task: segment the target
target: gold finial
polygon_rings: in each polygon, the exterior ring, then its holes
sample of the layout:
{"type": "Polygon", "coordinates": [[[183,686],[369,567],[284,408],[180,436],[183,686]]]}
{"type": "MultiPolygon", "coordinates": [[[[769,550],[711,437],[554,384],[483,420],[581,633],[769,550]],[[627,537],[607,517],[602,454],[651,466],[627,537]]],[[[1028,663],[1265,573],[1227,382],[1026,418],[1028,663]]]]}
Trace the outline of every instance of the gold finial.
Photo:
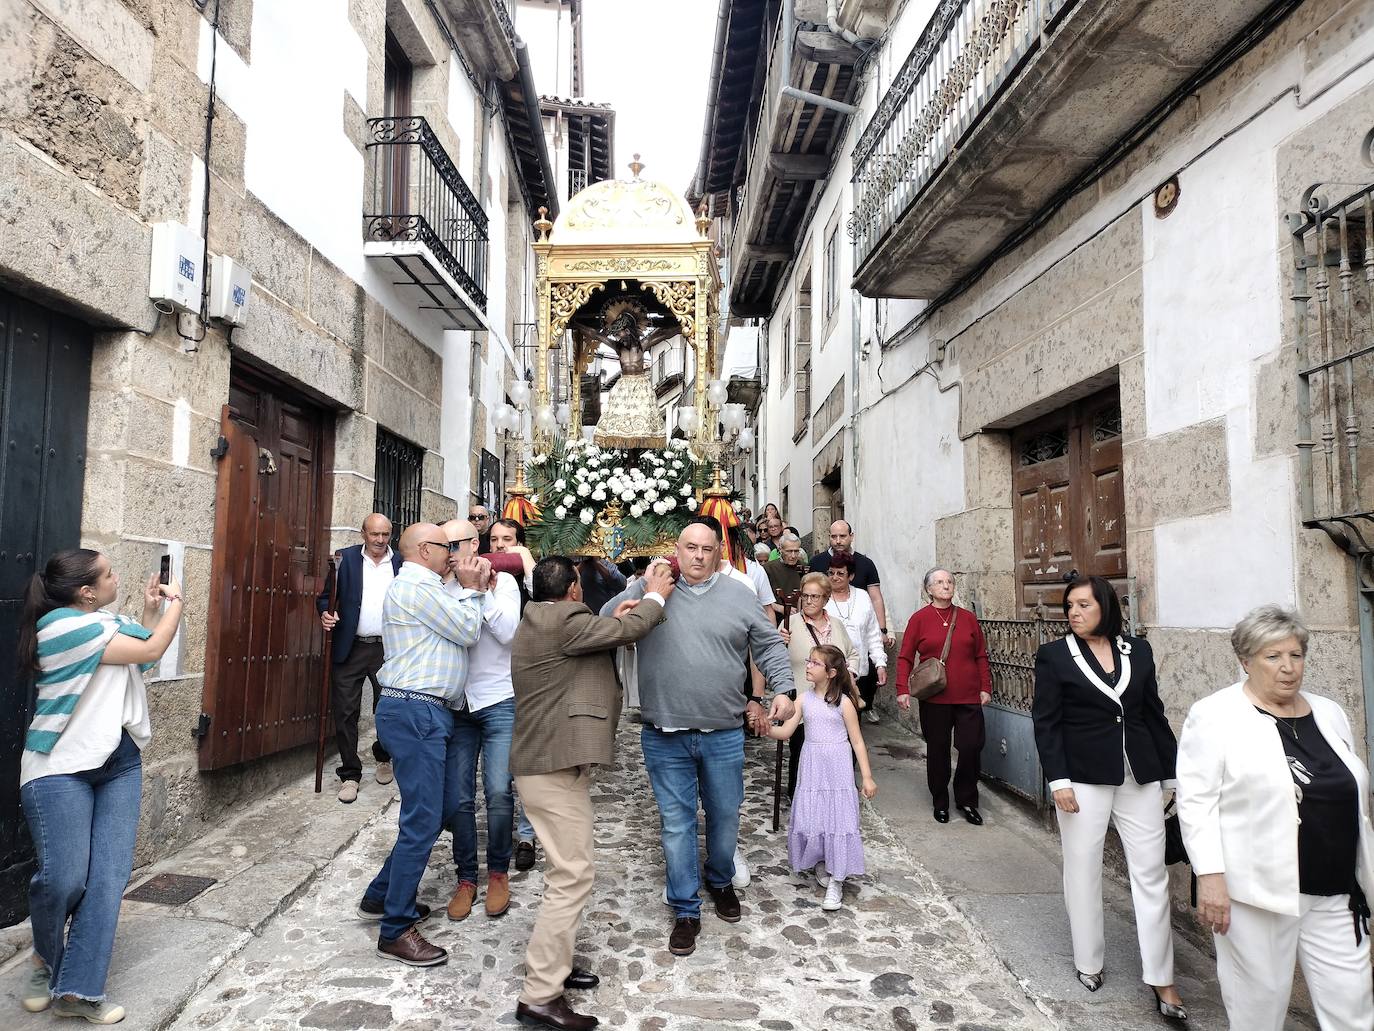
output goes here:
{"type": "Polygon", "coordinates": [[[538,210],[541,217],[532,224],[539,234],[537,242],[544,243],[548,242],[549,238],[549,233],[554,224],[547,219],[548,208],[542,205],[538,210]]]}
{"type": "Polygon", "coordinates": [[[629,168],[635,181],[640,180],[640,174],[645,166],[640,160],[640,154],[636,152],[633,156],[633,161],[629,164],[629,168]]]}
{"type": "Polygon", "coordinates": [[[708,213],[706,200],[703,200],[699,209],[695,223],[699,233],[703,238],[707,237],[711,222],[711,219],[708,213]]]}

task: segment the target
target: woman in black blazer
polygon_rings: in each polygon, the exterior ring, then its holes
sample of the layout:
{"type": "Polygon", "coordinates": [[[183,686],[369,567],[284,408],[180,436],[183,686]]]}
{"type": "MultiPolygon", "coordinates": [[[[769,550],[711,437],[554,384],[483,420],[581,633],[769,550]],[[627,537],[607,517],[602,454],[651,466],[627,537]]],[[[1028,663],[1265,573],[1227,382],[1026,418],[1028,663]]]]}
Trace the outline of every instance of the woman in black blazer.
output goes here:
{"type": "Polygon", "coordinates": [[[1036,656],[1032,714],[1040,762],[1054,799],[1063,848],[1064,890],[1078,980],[1092,992],[1101,987],[1105,946],[1102,905],[1102,857],[1107,826],[1114,822],[1124,847],[1130,876],[1145,983],[1152,988],[1159,1013],[1183,1021],[1188,1017],[1174,984],[1172,935],[1164,850],[1164,793],[1173,790],[1176,742],[1160,702],[1151,647],[1142,639],[1123,636],[1121,606],[1109,582],[1093,575],[1068,586],[1062,604],[1072,632],[1064,638],[1041,646],[1036,656]]]}

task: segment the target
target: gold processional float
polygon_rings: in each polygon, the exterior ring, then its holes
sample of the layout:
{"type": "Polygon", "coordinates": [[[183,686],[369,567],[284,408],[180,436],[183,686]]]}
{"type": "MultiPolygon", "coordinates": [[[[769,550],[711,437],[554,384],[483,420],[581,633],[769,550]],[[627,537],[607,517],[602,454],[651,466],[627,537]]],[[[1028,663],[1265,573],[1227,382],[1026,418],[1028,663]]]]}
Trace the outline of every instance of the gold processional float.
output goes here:
{"type": "MultiPolygon", "coordinates": [[[[508,487],[503,515],[525,524],[530,545],[541,553],[621,559],[670,555],[680,530],[696,514],[714,515],[727,531],[727,555],[742,567],[737,516],[719,468],[727,450],[716,429],[725,385],[708,381],[717,369],[718,300],[721,284],[715,242],[708,237],[710,221],[704,211],[696,217],[681,197],[661,183],[642,179],[637,154],[630,180],[602,181],[576,193],[553,224],[542,207],[535,223],[537,356],[533,387],[532,454],[526,462],[523,439],[517,444],[516,481],[508,487]],[[655,345],[680,336],[693,351],[696,372],[691,407],[679,423],[686,437],[670,438],[650,375],[648,357],[655,345]],[[600,349],[614,348],[620,370],[589,440],[583,437],[581,378],[600,349]],[[563,434],[552,404],[550,375],[556,365],[566,368],[567,432],[563,434]],[[551,353],[563,347],[565,334],[571,334],[571,362],[551,363],[551,353]]],[[[522,420],[508,411],[508,432],[522,420]]],[[[522,386],[516,401],[529,398],[522,386]]]]}

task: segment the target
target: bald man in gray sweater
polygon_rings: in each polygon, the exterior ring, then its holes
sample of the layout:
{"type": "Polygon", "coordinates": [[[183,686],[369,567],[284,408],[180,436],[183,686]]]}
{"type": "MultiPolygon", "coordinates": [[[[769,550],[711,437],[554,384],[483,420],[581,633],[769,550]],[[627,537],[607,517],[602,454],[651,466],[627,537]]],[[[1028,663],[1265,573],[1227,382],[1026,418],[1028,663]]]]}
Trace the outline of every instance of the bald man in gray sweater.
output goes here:
{"type": "MultiPolygon", "coordinates": [[[[673,955],[691,955],[700,929],[700,874],[697,849],[697,797],[706,816],[706,885],[719,918],[732,923],[740,920],[740,907],[732,883],[743,791],[744,733],[742,724],[746,706],[764,701],[746,697],[750,654],[774,693],[770,718],[784,719],[791,715],[794,684],[786,646],[750,588],[720,572],[720,525],[711,520],[691,523],[679,537],[676,548],[681,577],[665,608],[667,619],[636,644],[642,721],[641,743],[647,770],[661,815],[663,848],[667,869],[667,898],[676,915],[668,946],[673,955]]],[[[604,605],[603,614],[611,613],[619,603],[644,596],[642,578],[604,605]]]]}

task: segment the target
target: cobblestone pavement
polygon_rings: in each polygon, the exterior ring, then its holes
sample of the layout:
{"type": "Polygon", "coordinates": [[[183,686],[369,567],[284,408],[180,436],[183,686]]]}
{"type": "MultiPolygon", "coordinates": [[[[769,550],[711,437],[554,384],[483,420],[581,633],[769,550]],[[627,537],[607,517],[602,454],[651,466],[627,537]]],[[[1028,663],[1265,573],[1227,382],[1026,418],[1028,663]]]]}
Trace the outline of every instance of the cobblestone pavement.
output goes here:
{"type": "MultiPolygon", "coordinates": [[[[622,724],[619,765],[601,770],[594,788],[598,875],[578,946],[579,963],[602,976],[595,992],[574,994],[575,1005],[600,1017],[603,1026],[650,1031],[752,1028],[809,1031],[936,1028],[1009,1031],[1055,1027],[869,805],[863,812],[868,875],[846,887],[844,909],[827,915],[819,906],[824,892],[812,881],[795,878],[786,868],[785,823],[778,834],[770,832],[773,743],[750,740],[747,752],[747,794],[741,837],[754,877],[742,894],[743,921],[732,926],[715,919],[707,898],[697,952],[677,959],[665,949],[671,913],[661,902],[663,882],[657,811],[642,763],[636,723],[622,724]]],[[[395,805],[371,823],[304,896],[278,916],[184,1008],[174,1028],[474,1029],[512,1025],[525,948],[541,895],[541,862],[529,873],[512,875],[513,903],[505,918],[489,920],[479,906],[465,922],[450,923],[442,912],[454,880],[447,836],[435,850],[419,896],[437,911],[422,927],[428,938],[451,951],[448,965],[420,971],[375,955],[376,926],[356,919],[353,908],[394,840],[395,805]]]]}

